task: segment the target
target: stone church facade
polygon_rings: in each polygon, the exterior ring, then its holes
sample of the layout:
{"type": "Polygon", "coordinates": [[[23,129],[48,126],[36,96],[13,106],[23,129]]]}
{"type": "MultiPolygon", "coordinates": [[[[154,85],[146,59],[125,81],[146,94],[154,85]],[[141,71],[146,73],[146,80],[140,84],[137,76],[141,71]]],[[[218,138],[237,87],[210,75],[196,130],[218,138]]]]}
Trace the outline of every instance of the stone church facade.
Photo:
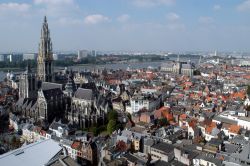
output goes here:
{"type": "Polygon", "coordinates": [[[27,67],[26,71],[21,74],[19,82],[19,99],[16,103],[15,110],[17,113],[21,113],[22,116],[34,122],[42,122],[44,128],[56,118],[57,119],[65,120],[81,128],[89,127],[95,124],[104,124],[106,119],[107,113],[112,104],[110,104],[110,98],[100,92],[94,82],[83,77],[77,80],[80,82],[78,90],[74,81],[75,77],[72,71],[68,76],[68,80],[65,86],[62,84],[55,83],[53,67],[53,59],[52,44],[50,36],[50,31],[48,27],[47,18],[45,17],[42,27],[37,62],[37,71],[33,72],[27,67]],[[86,80],[81,81],[84,78],[86,80]]]}
{"type": "Polygon", "coordinates": [[[37,63],[37,72],[32,72],[28,66],[25,72],[20,75],[19,84],[19,99],[16,104],[16,111],[21,111],[23,116],[32,119],[33,121],[37,121],[52,122],[54,118],[58,117],[59,118],[63,117],[66,103],[65,102],[63,93],[62,89],[62,85],[54,83],[53,59],[52,42],[50,36],[50,30],[49,30],[46,16],[45,16],[41,31],[41,33],[37,63]]]}

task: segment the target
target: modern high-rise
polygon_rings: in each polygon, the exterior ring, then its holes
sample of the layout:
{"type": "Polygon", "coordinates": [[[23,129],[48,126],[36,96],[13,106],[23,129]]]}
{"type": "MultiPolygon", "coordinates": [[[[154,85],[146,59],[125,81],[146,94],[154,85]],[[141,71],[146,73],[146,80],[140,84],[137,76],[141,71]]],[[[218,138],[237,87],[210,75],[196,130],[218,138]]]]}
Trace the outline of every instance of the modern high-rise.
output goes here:
{"type": "Polygon", "coordinates": [[[78,53],[78,60],[82,59],[87,57],[89,52],[88,50],[79,50],[78,53]]]}
{"type": "Polygon", "coordinates": [[[45,15],[43,25],[41,31],[41,36],[40,40],[38,56],[37,61],[37,75],[38,81],[47,82],[53,82],[54,78],[53,65],[53,57],[52,46],[52,42],[50,36],[50,32],[49,30],[46,16],[45,15]]]}

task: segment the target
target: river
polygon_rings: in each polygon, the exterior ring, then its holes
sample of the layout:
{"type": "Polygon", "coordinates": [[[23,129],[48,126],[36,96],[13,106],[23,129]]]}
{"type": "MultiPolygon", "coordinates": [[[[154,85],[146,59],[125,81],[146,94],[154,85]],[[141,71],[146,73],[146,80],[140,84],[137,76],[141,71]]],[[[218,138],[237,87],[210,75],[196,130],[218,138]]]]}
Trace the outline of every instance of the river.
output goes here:
{"type": "MultiPolygon", "coordinates": [[[[91,64],[75,66],[68,67],[68,68],[73,70],[74,71],[81,71],[93,69],[104,69],[102,68],[111,69],[115,69],[113,70],[120,69],[127,69],[128,67],[131,69],[141,69],[150,67],[152,68],[156,68],[160,67],[162,63],[165,63],[169,61],[167,60],[168,61],[150,62],[145,62],[127,63],[108,64],[100,65],[93,65],[91,64]]],[[[0,71],[0,81],[4,81],[2,80],[6,77],[6,73],[2,71],[0,71]]],[[[196,58],[192,58],[191,61],[192,63],[197,64],[197,63],[199,59],[198,57],[196,58]]],[[[188,61],[189,59],[180,57],[180,61],[188,61]]],[[[63,69],[63,67],[55,67],[55,71],[58,71],[59,69],[63,69]]],[[[175,58],[171,58],[168,60],[176,60],[175,58]]],[[[19,72],[14,72],[17,73],[21,73],[19,72]]]]}

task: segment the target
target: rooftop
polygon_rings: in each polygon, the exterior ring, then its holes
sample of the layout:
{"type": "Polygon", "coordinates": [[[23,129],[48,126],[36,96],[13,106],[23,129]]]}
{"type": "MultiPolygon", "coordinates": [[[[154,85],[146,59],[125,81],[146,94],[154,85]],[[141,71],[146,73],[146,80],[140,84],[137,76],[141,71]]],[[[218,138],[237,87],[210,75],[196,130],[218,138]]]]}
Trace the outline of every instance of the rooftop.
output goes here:
{"type": "Polygon", "coordinates": [[[50,139],[42,141],[41,141],[34,143],[28,145],[9,152],[2,155],[0,155],[0,161],[1,165],[16,166],[41,166],[46,164],[47,163],[61,151],[62,149],[59,145],[59,144],[54,141],[50,139]]]}

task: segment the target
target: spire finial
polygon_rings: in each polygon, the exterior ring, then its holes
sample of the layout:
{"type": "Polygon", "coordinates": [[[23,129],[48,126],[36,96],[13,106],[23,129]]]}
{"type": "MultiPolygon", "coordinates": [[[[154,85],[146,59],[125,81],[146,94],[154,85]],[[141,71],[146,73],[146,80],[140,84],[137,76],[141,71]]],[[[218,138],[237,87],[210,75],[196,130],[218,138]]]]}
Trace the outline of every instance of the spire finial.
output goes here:
{"type": "Polygon", "coordinates": [[[47,21],[47,18],[45,14],[44,19],[44,23],[48,22],[47,21]]]}

